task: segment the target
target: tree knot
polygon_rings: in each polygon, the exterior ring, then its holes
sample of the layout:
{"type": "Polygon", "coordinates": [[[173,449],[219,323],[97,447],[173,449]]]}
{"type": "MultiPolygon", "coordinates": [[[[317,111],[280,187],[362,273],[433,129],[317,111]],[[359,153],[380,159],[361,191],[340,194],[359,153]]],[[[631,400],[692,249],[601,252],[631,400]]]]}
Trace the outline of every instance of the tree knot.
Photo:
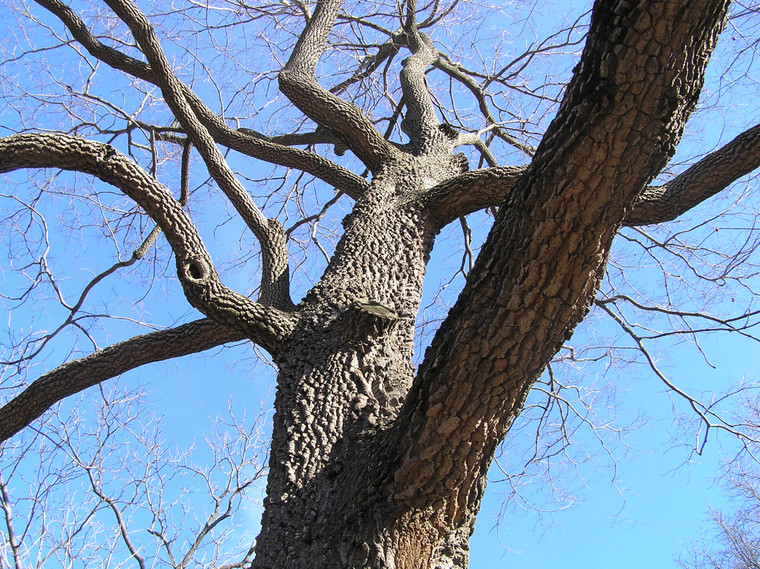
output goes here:
{"type": "Polygon", "coordinates": [[[395,326],[399,318],[396,312],[392,309],[376,301],[361,299],[353,302],[348,308],[346,315],[346,325],[347,335],[353,339],[362,340],[371,337],[380,337],[389,333],[395,326]]]}

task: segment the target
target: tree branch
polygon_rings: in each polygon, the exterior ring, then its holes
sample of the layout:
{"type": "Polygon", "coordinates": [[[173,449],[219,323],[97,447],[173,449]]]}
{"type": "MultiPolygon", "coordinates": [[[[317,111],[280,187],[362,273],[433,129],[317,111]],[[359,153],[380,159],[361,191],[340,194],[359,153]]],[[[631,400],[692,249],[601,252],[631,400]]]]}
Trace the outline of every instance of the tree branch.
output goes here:
{"type": "Polygon", "coordinates": [[[450,179],[430,189],[424,197],[429,222],[438,230],[457,218],[488,207],[500,206],[520,176],[527,170],[527,166],[516,166],[512,167],[496,167],[470,171],[450,179]]]}
{"type": "Polygon", "coordinates": [[[0,138],[0,173],[26,168],[52,167],[90,174],[118,188],[142,207],[161,228],[175,255],[178,274],[188,301],[206,315],[241,331],[248,337],[254,338],[271,352],[290,331],[295,317],[276,309],[255,302],[231,290],[222,284],[195,226],[170,191],[129,159],[109,145],[63,134],[33,133],[0,138]]]}
{"type": "Polygon", "coordinates": [[[326,40],[342,4],[341,0],[320,0],[312,16],[298,40],[288,61],[278,76],[280,89],[297,108],[318,124],[333,130],[371,171],[376,171],[396,154],[396,149],[376,129],[370,119],[363,114],[357,107],[341,99],[318,84],[315,77],[316,64],[325,48],[326,40]]]}
{"type": "Polygon", "coordinates": [[[470,91],[477,102],[480,111],[489,127],[492,127],[490,131],[510,145],[519,149],[527,155],[532,156],[535,152],[535,148],[527,144],[521,142],[511,136],[499,126],[490,109],[486,98],[485,91],[470,77],[466,74],[460,65],[453,63],[447,58],[443,56],[439,56],[435,62],[434,66],[465,86],[470,91]]]}
{"type": "MultiPolygon", "coordinates": [[[[288,143],[270,139],[243,129],[237,130],[230,127],[218,116],[209,109],[191,89],[182,84],[183,95],[190,105],[198,118],[217,142],[246,155],[271,163],[298,169],[313,175],[343,191],[357,200],[369,185],[363,178],[325,158],[314,153],[287,147],[288,143]]],[[[149,64],[126,55],[115,49],[102,43],[92,35],[82,20],[67,6],[59,0],[34,0],[39,4],[57,16],[75,39],[95,58],[114,68],[125,72],[137,78],[156,85],[157,79],[153,70],[149,64]]]]}
{"type": "MultiPolygon", "coordinates": [[[[147,364],[201,352],[227,343],[239,341],[247,337],[242,332],[207,319],[201,319],[169,329],[136,336],[93,353],[83,358],[68,362],[43,375],[33,382],[22,392],[0,408],[0,442],[4,441],[28,425],[56,403],[67,397],[118,375],[147,364]]],[[[251,338],[255,343],[260,339],[251,338]]]]}
{"type": "Polygon", "coordinates": [[[426,69],[434,64],[439,58],[438,52],[435,48],[430,38],[417,29],[416,12],[416,0],[407,0],[406,5],[407,10],[404,26],[408,45],[412,55],[404,60],[400,76],[400,81],[403,95],[402,101],[406,107],[406,113],[401,123],[401,130],[410,137],[412,148],[424,154],[428,145],[438,139],[442,134],[438,128],[439,122],[425,76],[426,69]]]}
{"type": "Polygon", "coordinates": [[[638,226],[671,221],[722,190],[736,180],[760,166],[760,124],[742,133],[720,149],[708,155],[669,182],[660,186],[649,186],[635,201],[630,212],[622,223],[626,226],[638,226]]]}
{"type": "MultiPolygon", "coordinates": [[[[660,186],[648,186],[636,200],[623,222],[624,226],[632,227],[671,221],[716,194],[741,177],[760,167],[760,124],[749,129],[718,150],[708,155],[669,182],[660,186]]],[[[458,217],[488,207],[502,205],[512,187],[527,166],[515,167],[498,167],[467,172],[432,188],[425,197],[432,221],[438,227],[443,227],[458,217]]]]}

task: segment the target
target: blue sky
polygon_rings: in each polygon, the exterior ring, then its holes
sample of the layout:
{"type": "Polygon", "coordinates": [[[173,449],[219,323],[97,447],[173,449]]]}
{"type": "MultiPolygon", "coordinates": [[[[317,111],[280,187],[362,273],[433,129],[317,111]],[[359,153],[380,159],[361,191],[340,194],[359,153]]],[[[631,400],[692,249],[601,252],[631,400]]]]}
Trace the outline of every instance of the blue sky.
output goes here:
{"type": "MultiPolygon", "coordinates": [[[[630,349],[630,340],[597,311],[579,328],[571,344],[596,346],[587,355],[611,354],[596,362],[555,364],[556,376],[596,397],[599,425],[614,417],[616,426],[637,425],[620,440],[610,428],[601,432],[614,460],[603,449],[592,430],[578,421],[564,459],[539,462],[522,480],[522,499],[506,501],[510,489],[495,466],[472,541],[471,568],[478,569],[503,566],[518,569],[560,565],[566,569],[607,567],[612,562],[621,569],[654,565],[662,569],[676,568],[675,557],[706,528],[708,503],[717,508],[727,503],[714,480],[725,458],[733,453],[737,444],[728,436],[711,436],[702,456],[692,453],[697,432],[688,409],[630,349]],[[522,507],[528,501],[549,512],[522,507]],[[548,472],[556,475],[551,486],[545,481],[548,472]]],[[[166,444],[184,447],[196,443],[203,461],[202,441],[216,415],[224,412],[231,398],[235,410],[256,413],[261,399],[271,401],[273,382],[271,368],[257,363],[247,346],[208,352],[197,357],[151,365],[124,376],[123,385],[144,385],[146,407],[162,417],[166,444]]],[[[754,274],[739,281],[704,280],[700,286],[685,285],[689,267],[673,252],[660,253],[666,269],[662,272],[647,256],[652,239],[670,236],[668,229],[652,229],[649,238],[633,231],[626,234],[640,244],[619,239],[610,269],[619,279],[603,288],[604,295],[616,291],[642,298],[664,293],[690,310],[707,305],[713,311],[741,312],[745,306],[754,307],[753,293],[743,286],[758,287],[754,274]]],[[[741,382],[758,382],[759,344],[727,334],[705,335],[701,345],[709,364],[694,344],[668,340],[651,343],[652,352],[668,378],[691,393],[720,392],[741,382]]],[[[724,75],[725,67],[715,66],[703,95],[703,110],[690,125],[674,165],[715,148],[760,118],[754,80],[757,70],[753,63],[724,75]],[[733,98],[725,96],[730,86],[733,98]]],[[[715,258],[706,252],[711,245],[732,252],[741,246],[753,223],[751,216],[725,208],[738,197],[757,205],[755,187],[744,183],[696,211],[693,219],[711,219],[709,225],[691,232],[687,221],[675,225],[682,243],[703,245],[705,250],[694,258],[698,269],[708,272],[715,258]]],[[[104,287],[95,309],[131,307],[135,301],[146,318],[166,323],[198,316],[178,296],[176,281],[150,286],[150,268],[104,287]]],[[[108,239],[86,241],[84,232],[65,241],[54,240],[49,258],[54,267],[70,264],[73,271],[62,285],[66,293],[74,294],[94,273],[112,263],[108,239]]],[[[581,3],[543,2],[532,12],[531,23],[495,17],[489,23],[502,26],[521,41],[540,37],[561,18],[570,21],[584,9],[581,3]]],[[[455,226],[443,233],[429,267],[424,306],[430,305],[440,282],[446,282],[461,260],[459,229],[455,226]]],[[[218,210],[195,207],[193,214],[202,226],[209,250],[220,260],[239,252],[240,228],[215,219],[218,210]]],[[[33,324],[50,327],[62,318],[60,305],[40,301],[25,306],[8,321],[11,335],[33,324]]],[[[531,423],[523,423],[522,430],[503,451],[502,463],[514,469],[531,446],[531,423]]],[[[627,308],[639,331],[672,327],[674,322],[627,308]]],[[[228,269],[224,282],[246,292],[251,286],[249,267],[228,269]]],[[[51,218],[60,223],[92,213],[81,203],[74,215],[59,203],[52,206],[51,218]]],[[[103,325],[103,343],[120,339],[128,331],[125,323],[108,322],[103,325]]],[[[488,216],[471,216],[476,242],[484,238],[488,216]]],[[[48,362],[56,362],[72,345],[64,341],[52,348],[48,362]]],[[[461,278],[443,294],[443,303],[452,302],[461,278]]],[[[7,290],[17,285],[7,270],[0,281],[7,290]]],[[[300,289],[309,286],[304,271],[295,273],[300,289]]],[[[9,128],[12,112],[7,108],[0,113],[9,128]]],[[[246,181],[249,186],[263,192],[267,187],[246,181]]],[[[45,73],[39,72],[39,83],[45,87],[45,73]]],[[[60,57],[47,71],[60,68],[60,57]]],[[[204,205],[222,202],[212,197],[204,205]]]]}

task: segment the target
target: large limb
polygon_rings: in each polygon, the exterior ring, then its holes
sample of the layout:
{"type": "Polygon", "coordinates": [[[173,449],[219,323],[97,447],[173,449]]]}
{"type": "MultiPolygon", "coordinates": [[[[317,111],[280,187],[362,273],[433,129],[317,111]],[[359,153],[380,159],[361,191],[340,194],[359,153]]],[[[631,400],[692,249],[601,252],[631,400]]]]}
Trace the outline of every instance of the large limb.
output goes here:
{"type": "Polygon", "coordinates": [[[341,0],[320,0],[312,16],[298,40],[287,63],[279,74],[280,89],[297,108],[319,125],[329,128],[341,139],[372,172],[376,171],[396,154],[395,148],[378,132],[371,120],[367,117],[355,106],[341,99],[320,85],[315,78],[315,68],[326,44],[327,38],[342,4],[341,0]]]}
{"type": "MultiPolygon", "coordinates": [[[[317,154],[287,147],[286,143],[255,134],[250,131],[232,129],[218,116],[210,110],[190,88],[182,84],[182,94],[189,103],[198,118],[217,142],[237,151],[261,160],[307,172],[345,192],[356,199],[367,189],[368,183],[358,175],[317,154]]],[[[158,80],[152,67],[147,63],[124,54],[116,49],[106,45],[97,39],[72,9],[59,0],[34,0],[59,18],[73,36],[92,56],[114,68],[156,85],[158,80]]]]}
{"type": "Polygon", "coordinates": [[[147,364],[196,353],[247,338],[242,332],[208,319],[201,319],[169,329],[137,336],[97,351],[83,358],[68,362],[43,375],[34,381],[23,391],[0,408],[0,444],[27,426],[53,405],[67,397],[118,375],[147,364]]]}
{"type": "Polygon", "coordinates": [[[587,42],[579,65],[558,112],[529,167],[509,193],[461,295],[428,350],[398,421],[397,437],[388,447],[401,449],[389,486],[389,499],[397,506],[401,523],[420,528],[420,536],[407,536],[421,556],[427,547],[447,545],[430,539],[429,532],[435,527],[469,527],[482,495],[486,472],[496,446],[522,408],[527,391],[587,311],[603,273],[609,247],[631,204],[671,156],[701,89],[706,65],[722,26],[728,6],[727,0],[661,1],[596,1],[587,42]],[[427,521],[422,506],[433,503],[441,514],[438,520],[427,521]]]}
{"type": "Polygon", "coordinates": [[[661,186],[650,186],[640,194],[623,222],[624,226],[638,226],[671,221],[710,197],[716,194],[733,182],[760,166],[760,124],[749,129],[718,150],[708,155],[679,175],[661,186]]]}
{"type": "Polygon", "coordinates": [[[31,133],[0,138],[0,173],[26,168],[52,167],[90,174],[116,187],[140,205],[162,230],[175,255],[178,274],[188,301],[206,315],[218,322],[231,327],[254,339],[270,352],[275,351],[280,342],[292,329],[294,317],[274,308],[257,303],[229,289],[222,284],[195,226],[170,191],[129,159],[109,145],[62,134],[31,133]]]}

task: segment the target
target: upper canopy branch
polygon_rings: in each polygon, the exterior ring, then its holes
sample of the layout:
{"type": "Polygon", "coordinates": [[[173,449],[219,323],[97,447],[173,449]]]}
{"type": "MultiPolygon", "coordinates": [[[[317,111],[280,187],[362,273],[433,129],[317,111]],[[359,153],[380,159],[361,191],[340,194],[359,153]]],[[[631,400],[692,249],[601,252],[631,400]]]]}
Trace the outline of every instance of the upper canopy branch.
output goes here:
{"type": "Polygon", "coordinates": [[[627,226],[638,226],[669,221],[674,219],[720,191],[736,180],[760,166],[760,124],[742,133],[720,149],[708,155],[679,175],[661,186],[650,186],[640,194],[623,223],[627,226]]]}
{"type": "Polygon", "coordinates": [[[477,101],[478,107],[485,120],[490,132],[510,145],[523,151],[526,155],[531,156],[535,153],[535,148],[518,140],[510,135],[503,129],[499,126],[490,109],[488,103],[484,89],[465,72],[461,65],[453,63],[444,56],[440,56],[434,63],[435,67],[441,70],[455,80],[459,82],[469,90],[477,101]]]}
{"type": "Polygon", "coordinates": [[[318,124],[331,129],[338,136],[344,140],[346,144],[371,171],[376,171],[396,153],[395,149],[377,130],[371,120],[367,117],[355,106],[341,99],[317,83],[315,76],[316,65],[325,47],[328,36],[342,4],[341,0],[320,0],[312,17],[301,34],[286,64],[278,76],[280,89],[297,108],[318,124]]]}
{"type": "MultiPolygon", "coordinates": [[[[181,83],[182,94],[189,103],[198,118],[217,142],[242,153],[267,162],[298,169],[311,174],[343,191],[354,198],[358,198],[368,187],[367,182],[359,176],[323,157],[313,153],[288,147],[285,143],[279,143],[262,136],[230,128],[219,116],[211,111],[190,88],[181,83]]],[[[126,55],[114,48],[106,45],[97,39],[73,10],[58,0],[34,0],[39,4],[57,16],[77,41],[94,57],[112,67],[155,85],[158,80],[154,71],[148,63],[126,55]]]]}
{"type": "Polygon", "coordinates": [[[169,329],[137,336],[113,345],[82,358],[68,362],[43,375],[33,382],[22,392],[0,408],[0,444],[28,425],[58,401],[120,374],[147,364],[200,352],[227,343],[243,340],[246,336],[241,331],[226,326],[209,319],[201,319],[169,329]]]}
{"type": "Polygon", "coordinates": [[[400,78],[403,96],[402,101],[406,108],[406,113],[401,123],[401,128],[410,138],[412,147],[424,153],[427,146],[440,137],[439,122],[425,76],[426,69],[433,65],[438,58],[438,53],[428,36],[419,32],[414,27],[413,37],[419,38],[412,45],[412,55],[404,60],[400,78]]]}
{"type": "Polygon", "coordinates": [[[427,143],[440,136],[439,122],[425,76],[426,69],[434,64],[438,58],[438,53],[429,37],[418,30],[416,17],[417,7],[416,0],[406,0],[406,15],[404,21],[404,30],[409,48],[412,55],[403,61],[403,66],[400,76],[402,92],[402,102],[406,107],[406,114],[401,123],[401,129],[410,137],[412,148],[424,152],[427,143]]]}
{"type": "Polygon", "coordinates": [[[170,191],[128,158],[109,145],[63,134],[33,133],[0,138],[0,173],[25,168],[53,167],[90,174],[118,188],[142,207],[163,231],[176,257],[178,274],[189,302],[203,313],[240,331],[270,351],[275,351],[279,343],[292,329],[293,317],[276,309],[255,302],[229,289],[221,283],[215,269],[195,226],[170,191]]]}

